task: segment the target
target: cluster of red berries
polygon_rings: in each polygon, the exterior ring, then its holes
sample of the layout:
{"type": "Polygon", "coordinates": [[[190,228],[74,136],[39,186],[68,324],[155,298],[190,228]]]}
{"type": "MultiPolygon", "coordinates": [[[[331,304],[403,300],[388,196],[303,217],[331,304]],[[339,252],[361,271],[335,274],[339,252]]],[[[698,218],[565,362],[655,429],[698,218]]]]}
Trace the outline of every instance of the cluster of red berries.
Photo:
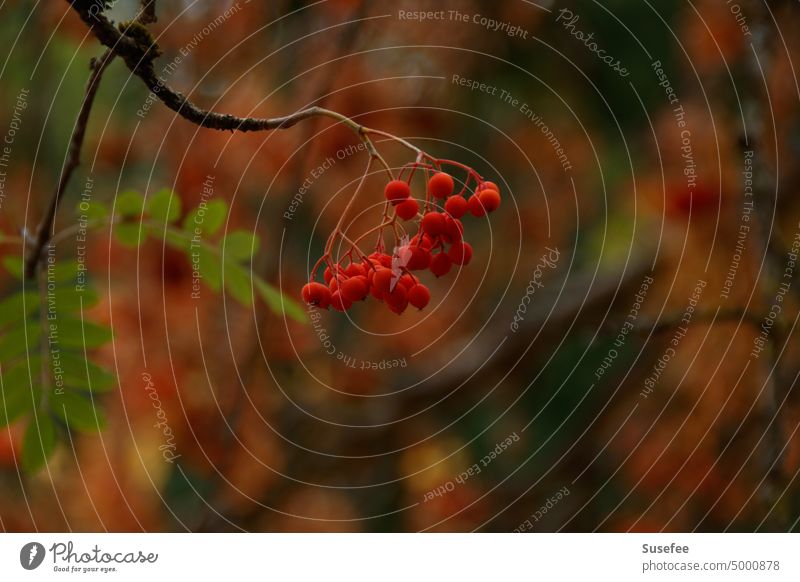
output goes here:
{"type": "Polygon", "coordinates": [[[378,231],[378,242],[373,253],[365,256],[356,245],[365,235],[352,242],[342,235],[351,244],[350,249],[339,262],[333,262],[330,256],[331,244],[312,270],[310,282],[303,287],[302,296],[306,303],[326,310],[329,306],[339,311],[346,311],[355,303],[371,296],[385,303],[391,311],[400,315],[410,305],[418,309],[426,308],[431,298],[429,290],[414,273],[427,270],[437,277],[445,276],[454,265],[465,266],[470,262],[473,252],[471,245],[464,240],[464,228],[460,219],[468,213],[479,218],[499,208],[501,200],[498,185],[483,179],[471,169],[456,163],[438,160],[435,168],[420,163],[408,164],[398,178],[389,181],[385,188],[386,208],[383,222],[366,234],[378,231]],[[423,167],[428,175],[425,201],[421,203],[411,195],[411,180],[415,170],[423,167]],[[461,192],[455,193],[455,182],[451,175],[440,170],[442,163],[456,165],[467,170],[468,175],[461,192]],[[395,233],[395,246],[392,255],[383,251],[383,230],[389,228],[395,233]],[[416,221],[417,231],[411,239],[398,221],[416,221]],[[324,271],[324,284],[314,281],[316,271],[324,262],[327,266],[324,271]],[[407,167],[411,171],[405,180],[401,178],[407,167]],[[389,215],[389,208],[395,209],[393,215],[389,215]]]}

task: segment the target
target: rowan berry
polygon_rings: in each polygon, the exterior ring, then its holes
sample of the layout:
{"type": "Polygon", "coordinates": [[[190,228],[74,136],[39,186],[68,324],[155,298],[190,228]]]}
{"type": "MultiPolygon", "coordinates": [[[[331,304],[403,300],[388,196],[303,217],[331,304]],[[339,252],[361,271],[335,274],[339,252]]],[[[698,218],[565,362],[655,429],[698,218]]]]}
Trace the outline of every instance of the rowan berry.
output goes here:
{"type": "Polygon", "coordinates": [[[463,242],[454,243],[448,251],[448,256],[453,263],[455,264],[464,266],[468,264],[472,258],[473,250],[470,244],[462,241],[463,242]]]}
{"type": "Polygon", "coordinates": [[[403,313],[406,309],[408,305],[408,299],[406,299],[400,303],[396,304],[387,304],[390,310],[391,311],[399,315],[403,313]]]}
{"type": "Polygon", "coordinates": [[[460,196],[450,196],[445,203],[445,211],[454,218],[461,218],[467,211],[467,201],[464,197],[460,196]]]}
{"type": "Polygon", "coordinates": [[[487,189],[492,189],[498,192],[499,195],[500,191],[500,188],[494,182],[488,181],[483,181],[477,190],[481,191],[487,189]]]}
{"type": "Polygon", "coordinates": [[[424,215],[421,223],[421,227],[426,234],[433,238],[445,232],[446,225],[445,216],[444,214],[434,211],[430,211],[424,215]]]}
{"type": "Polygon", "coordinates": [[[346,311],[352,306],[352,302],[348,299],[339,291],[335,291],[331,296],[331,300],[330,305],[335,309],[342,312],[346,311]]]}
{"type": "Polygon", "coordinates": [[[419,203],[413,198],[409,198],[397,204],[395,211],[398,217],[407,221],[416,217],[419,211],[419,203]]]}
{"type": "Polygon", "coordinates": [[[366,271],[365,267],[361,264],[357,263],[352,263],[344,270],[344,274],[349,277],[353,277],[366,275],[366,271]]]}
{"type": "Polygon", "coordinates": [[[405,266],[409,270],[413,271],[418,270],[424,270],[428,268],[430,264],[430,254],[428,250],[421,246],[411,246],[411,257],[405,266]]]}
{"type": "Polygon", "coordinates": [[[443,234],[448,238],[450,243],[455,243],[463,239],[463,225],[460,220],[451,218],[450,216],[446,216],[445,230],[443,234]]]}
{"type": "Polygon", "coordinates": [[[416,283],[415,279],[409,274],[403,274],[400,278],[397,285],[401,285],[406,288],[407,291],[415,285],[416,283]]]}
{"type": "Polygon", "coordinates": [[[380,254],[379,259],[380,262],[383,267],[390,268],[392,264],[392,259],[391,255],[385,254],[380,254]]]}
{"type": "Polygon", "coordinates": [[[404,286],[397,284],[391,292],[385,293],[384,298],[385,302],[391,307],[399,309],[404,310],[408,303],[407,291],[404,286]]]}
{"type": "Polygon", "coordinates": [[[410,197],[411,193],[409,184],[401,180],[391,180],[386,186],[384,191],[386,199],[395,204],[397,204],[410,197]]]}
{"type": "Polygon", "coordinates": [[[422,236],[416,234],[410,241],[410,245],[413,247],[418,246],[426,250],[429,250],[433,247],[434,243],[433,239],[426,234],[423,233],[422,236]]]}
{"type": "Polygon", "coordinates": [[[341,293],[346,299],[352,302],[359,301],[365,299],[369,292],[369,288],[366,276],[361,275],[350,278],[341,283],[341,293]]]}
{"type": "Polygon", "coordinates": [[[326,284],[329,284],[333,277],[333,274],[330,268],[331,267],[326,267],[323,276],[324,280],[326,284]]]}
{"type": "Polygon", "coordinates": [[[447,198],[453,194],[454,186],[453,178],[448,174],[444,172],[438,172],[432,176],[428,182],[427,189],[428,194],[433,197],[443,199],[447,198]]]}
{"type": "Polygon", "coordinates": [[[427,306],[430,300],[430,292],[426,286],[420,283],[418,283],[411,288],[408,292],[408,299],[410,304],[420,310],[427,306]]]}
{"type": "Polygon", "coordinates": [[[446,274],[450,271],[452,265],[452,261],[446,253],[440,252],[431,258],[430,270],[436,277],[440,277],[446,274]]]}
{"type": "Polygon", "coordinates": [[[476,217],[481,217],[486,214],[486,210],[480,201],[479,194],[473,194],[468,201],[468,209],[471,214],[476,217]]]}
{"type": "Polygon", "coordinates": [[[493,189],[482,189],[478,195],[479,202],[482,205],[486,212],[490,213],[494,211],[499,207],[501,200],[500,193],[493,189]]]}
{"type": "Polygon", "coordinates": [[[383,293],[389,292],[391,283],[393,276],[392,269],[384,268],[377,271],[373,276],[372,285],[379,291],[383,293]]]}
{"type": "Polygon", "coordinates": [[[310,282],[303,287],[302,292],[302,296],[305,302],[310,305],[314,305],[322,309],[327,309],[331,300],[331,294],[328,288],[323,284],[316,282],[310,282]]]}

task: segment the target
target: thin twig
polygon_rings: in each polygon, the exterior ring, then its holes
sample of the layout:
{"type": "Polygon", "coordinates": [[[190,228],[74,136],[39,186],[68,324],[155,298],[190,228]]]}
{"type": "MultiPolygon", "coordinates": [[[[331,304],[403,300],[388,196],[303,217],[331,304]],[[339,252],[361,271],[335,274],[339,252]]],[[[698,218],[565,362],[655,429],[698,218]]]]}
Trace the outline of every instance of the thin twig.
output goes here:
{"type": "Polygon", "coordinates": [[[32,278],[35,274],[37,264],[44,248],[53,236],[55,216],[62,197],[73,172],[80,165],[80,155],[90,114],[101,78],[106,68],[116,55],[111,50],[107,50],[99,59],[92,59],[90,65],[92,72],[87,83],[84,99],[77,118],[70,141],[67,158],[63,167],[55,190],[50,200],[48,207],[37,228],[33,245],[26,257],[25,274],[27,278],[32,278]]]}

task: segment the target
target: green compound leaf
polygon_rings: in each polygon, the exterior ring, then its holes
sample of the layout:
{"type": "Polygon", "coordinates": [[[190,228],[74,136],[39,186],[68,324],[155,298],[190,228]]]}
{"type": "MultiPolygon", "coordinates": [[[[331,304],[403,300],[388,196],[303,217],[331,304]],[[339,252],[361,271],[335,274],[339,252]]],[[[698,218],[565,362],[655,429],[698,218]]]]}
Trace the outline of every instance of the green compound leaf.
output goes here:
{"type": "Polygon", "coordinates": [[[38,413],[30,422],[24,434],[22,452],[22,463],[23,467],[26,471],[33,472],[37,471],[43,467],[54,452],[56,444],[56,438],[55,427],[53,422],[49,415],[42,413],[38,413]]]}
{"type": "Polygon", "coordinates": [[[201,234],[205,236],[210,236],[216,233],[221,228],[224,223],[228,213],[228,205],[223,199],[215,199],[207,203],[202,203],[188,214],[183,222],[183,229],[188,232],[194,234],[201,234]]]}
{"type": "Polygon", "coordinates": [[[145,205],[145,199],[138,191],[128,190],[117,195],[115,205],[115,212],[117,216],[141,219],[145,205]]]}
{"type": "Polygon", "coordinates": [[[165,224],[175,221],[181,214],[181,200],[170,188],[163,188],[151,196],[147,201],[147,212],[154,221],[165,224]]]}
{"type": "Polygon", "coordinates": [[[69,317],[59,317],[51,322],[55,327],[51,335],[55,337],[60,348],[95,348],[100,347],[109,342],[113,337],[110,329],[104,326],[99,325],[86,320],[76,319],[69,317]]]}
{"type": "Polygon", "coordinates": [[[83,395],[69,390],[65,390],[60,394],[53,394],[50,399],[50,405],[55,418],[72,428],[82,432],[96,432],[105,428],[106,420],[97,399],[91,400],[83,395]]]}
{"type": "Polygon", "coordinates": [[[259,246],[260,240],[258,236],[248,231],[239,230],[232,232],[224,237],[221,246],[225,256],[224,257],[226,261],[242,261],[251,259],[256,250],[259,246]]]}

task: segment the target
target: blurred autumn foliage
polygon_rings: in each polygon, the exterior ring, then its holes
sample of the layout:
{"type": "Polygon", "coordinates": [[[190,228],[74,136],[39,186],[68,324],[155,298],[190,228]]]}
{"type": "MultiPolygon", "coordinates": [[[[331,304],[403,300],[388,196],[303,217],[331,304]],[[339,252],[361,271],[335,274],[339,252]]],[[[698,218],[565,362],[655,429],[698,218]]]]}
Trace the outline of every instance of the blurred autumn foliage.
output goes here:
{"type": "MultiPolygon", "coordinates": [[[[157,2],[158,21],[148,27],[164,54],[154,63],[168,84],[205,109],[268,118],[316,104],[410,141],[440,158],[459,160],[501,184],[504,204],[490,221],[476,219],[468,231],[476,251],[468,268],[432,283],[433,299],[427,309],[396,316],[370,301],[346,314],[309,310],[303,323],[257,300],[248,306],[206,286],[193,296],[196,275],[186,255],[155,236],[133,249],[119,242],[109,225],[90,234],[86,264],[99,301],[82,316],[113,329],[113,339],[92,356],[118,378],[115,389],[101,395],[108,426],[94,435],[71,431],[44,468],[31,472],[21,469],[22,423],[0,429],[0,522],[4,531],[473,531],[710,531],[797,530],[800,509],[797,315],[800,290],[791,252],[799,233],[797,56],[798,6],[788,2],[739,2],[751,35],[725,2],[707,1],[565,3],[601,49],[625,62],[631,76],[621,78],[558,20],[561,3],[460,0],[418,4],[331,0],[316,2],[157,2]],[[780,306],[759,356],[751,355],[775,302],[780,306]],[[481,19],[521,26],[528,37],[511,36],[481,19]],[[421,20],[400,13],[427,10],[445,15],[421,20]],[[460,85],[453,76],[486,84],[486,90],[460,85]],[[565,486],[570,494],[549,502],[565,486]]],[[[347,202],[367,160],[351,130],[319,117],[273,132],[226,132],[197,127],[156,101],[119,58],[110,64],[100,86],[78,168],[59,208],[56,233],[74,228],[79,198],[91,178],[93,199],[110,207],[121,192],[173,190],[187,210],[203,201],[204,183],[230,208],[222,229],[252,232],[261,240],[248,268],[295,300],[347,202]]],[[[11,125],[20,90],[30,91],[5,171],[0,209],[1,255],[21,258],[22,232],[34,232],[59,177],[88,74],[87,64],[103,50],[68,2],[0,4],[0,29],[9,51],[0,68],[0,135],[11,125]]],[[[357,234],[375,222],[386,178],[375,172],[344,226],[357,234]]],[[[119,0],[108,15],[118,23],[135,17],[139,2],[119,0]]],[[[398,144],[377,140],[389,163],[398,168],[409,160],[398,144]]],[[[75,256],[75,237],[58,242],[59,258],[75,256]]],[[[4,297],[20,285],[10,272],[0,273],[4,297]]]]}

